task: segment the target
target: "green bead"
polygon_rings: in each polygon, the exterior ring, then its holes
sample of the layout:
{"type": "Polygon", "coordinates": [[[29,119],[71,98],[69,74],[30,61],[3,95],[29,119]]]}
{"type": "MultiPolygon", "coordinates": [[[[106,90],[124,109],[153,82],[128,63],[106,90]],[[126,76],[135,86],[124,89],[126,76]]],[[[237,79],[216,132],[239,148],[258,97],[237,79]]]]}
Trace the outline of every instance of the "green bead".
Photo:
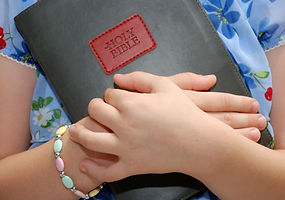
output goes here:
{"type": "Polygon", "coordinates": [[[54,151],[55,153],[59,153],[62,149],[62,141],[60,140],[56,140],[54,144],[54,151]]]}
{"type": "Polygon", "coordinates": [[[68,176],[63,176],[62,178],[62,182],[66,188],[67,188],[71,189],[74,185],[72,179],[68,176]]]}

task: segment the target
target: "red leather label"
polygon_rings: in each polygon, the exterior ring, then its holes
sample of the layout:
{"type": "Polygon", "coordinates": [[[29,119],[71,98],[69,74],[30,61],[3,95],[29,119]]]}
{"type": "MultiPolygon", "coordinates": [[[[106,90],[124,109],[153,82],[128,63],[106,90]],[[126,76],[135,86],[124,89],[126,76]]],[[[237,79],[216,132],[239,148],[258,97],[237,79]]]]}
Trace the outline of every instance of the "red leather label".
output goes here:
{"type": "Polygon", "coordinates": [[[110,74],[116,71],[131,62],[150,51],[156,47],[156,43],[151,34],[140,14],[135,14],[108,30],[91,40],[90,39],[89,45],[96,57],[106,74],[110,74]]]}

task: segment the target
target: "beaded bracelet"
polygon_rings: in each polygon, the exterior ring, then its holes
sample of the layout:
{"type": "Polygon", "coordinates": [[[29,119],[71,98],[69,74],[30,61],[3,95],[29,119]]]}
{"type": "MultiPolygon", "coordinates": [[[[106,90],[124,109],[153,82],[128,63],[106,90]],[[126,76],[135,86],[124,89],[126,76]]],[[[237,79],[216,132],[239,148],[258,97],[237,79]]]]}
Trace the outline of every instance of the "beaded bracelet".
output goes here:
{"type": "Polygon", "coordinates": [[[65,174],[64,169],[64,162],[62,158],[60,157],[60,153],[62,149],[63,146],[61,138],[63,134],[65,134],[67,130],[70,126],[65,126],[67,125],[59,127],[56,132],[56,136],[54,144],[54,151],[56,159],[56,168],[59,172],[63,184],[66,188],[71,190],[74,194],[81,198],[88,199],[97,195],[103,187],[103,185],[101,185],[96,188],[85,194],[79,190],[75,187],[73,181],[70,177],[65,174]]]}

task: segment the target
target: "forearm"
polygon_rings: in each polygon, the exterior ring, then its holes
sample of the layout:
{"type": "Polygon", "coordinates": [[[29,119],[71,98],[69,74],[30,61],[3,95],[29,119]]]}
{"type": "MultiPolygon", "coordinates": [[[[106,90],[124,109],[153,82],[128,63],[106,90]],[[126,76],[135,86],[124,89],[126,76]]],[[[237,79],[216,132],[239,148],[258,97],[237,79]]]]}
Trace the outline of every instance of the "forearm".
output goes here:
{"type": "MultiPolygon", "coordinates": [[[[59,174],[55,166],[55,159],[53,149],[53,141],[51,141],[37,148],[10,156],[0,161],[0,199],[8,199],[10,200],[22,198],[31,200],[36,199],[48,200],[53,199],[69,200],[74,199],[79,199],[70,190],[65,188],[62,183],[59,174]]],[[[100,183],[95,180],[92,180],[79,171],[79,163],[85,156],[80,146],[74,143],[69,139],[69,135],[65,134],[63,138],[63,144],[62,157],[65,163],[65,173],[71,177],[78,189],[84,192],[87,192],[99,185],[100,183]]]]}
{"type": "Polygon", "coordinates": [[[267,57],[272,70],[273,87],[274,91],[272,101],[272,108],[270,116],[272,124],[274,128],[276,145],[274,146],[279,150],[271,150],[247,140],[243,138],[239,138],[232,134],[228,135],[229,138],[222,137],[220,143],[224,149],[224,153],[221,155],[217,155],[217,166],[220,166],[208,177],[203,177],[204,181],[210,189],[211,189],[223,199],[284,199],[285,193],[284,187],[285,183],[285,139],[284,112],[285,108],[284,103],[285,98],[283,73],[285,73],[285,45],[267,52],[267,57]]]}
{"type": "Polygon", "coordinates": [[[253,142],[245,138],[230,132],[230,129],[226,133],[224,129],[215,128],[218,133],[213,134],[216,138],[209,138],[212,140],[208,142],[208,162],[203,166],[205,171],[200,170],[200,173],[197,178],[204,182],[208,188],[209,188],[222,199],[283,199],[285,195],[284,184],[285,186],[285,166],[284,151],[274,151],[253,142]]]}
{"type": "Polygon", "coordinates": [[[284,45],[267,52],[267,57],[270,64],[272,75],[273,86],[272,107],[270,115],[271,123],[274,129],[276,142],[275,143],[275,148],[278,149],[285,149],[285,122],[284,124],[285,118],[284,112],[285,110],[285,103],[284,105],[285,97],[284,83],[285,65],[285,45],[284,45]]]}

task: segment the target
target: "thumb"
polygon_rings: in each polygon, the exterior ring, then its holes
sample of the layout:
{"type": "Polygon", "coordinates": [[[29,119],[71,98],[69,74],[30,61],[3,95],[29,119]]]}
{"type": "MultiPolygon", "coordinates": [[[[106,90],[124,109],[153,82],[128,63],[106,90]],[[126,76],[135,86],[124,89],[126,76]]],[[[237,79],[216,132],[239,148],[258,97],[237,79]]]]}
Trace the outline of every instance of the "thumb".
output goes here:
{"type": "Polygon", "coordinates": [[[194,90],[199,91],[204,90],[208,90],[215,85],[216,81],[216,76],[214,75],[201,75],[193,73],[187,72],[186,73],[182,73],[174,75],[169,77],[176,85],[182,89],[187,90],[194,90]]]}

